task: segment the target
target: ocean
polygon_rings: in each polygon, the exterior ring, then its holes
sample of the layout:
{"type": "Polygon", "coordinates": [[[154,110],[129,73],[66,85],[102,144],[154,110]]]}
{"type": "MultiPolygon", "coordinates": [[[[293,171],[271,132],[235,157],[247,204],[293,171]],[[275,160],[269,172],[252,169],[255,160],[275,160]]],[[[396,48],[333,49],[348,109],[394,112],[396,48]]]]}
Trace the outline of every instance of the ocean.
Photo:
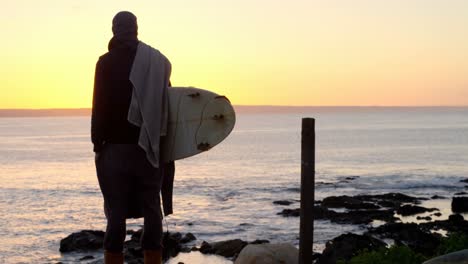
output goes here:
{"type": "MultiPolygon", "coordinates": [[[[228,138],[210,151],[176,162],[176,172],[174,196],[174,215],[165,218],[164,230],[194,233],[198,246],[203,240],[211,242],[235,238],[246,240],[267,239],[273,242],[287,242],[298,246],[299,219],[282,217],[276,214],[285,208],[299,208],[298,202],[288,206],[273,205],[274,200],[298,200],[300,183],[301,117],[316,117],[316,200],[333,195],[371,194],[397,192],[424,197],[440,195],[448,199],[427,201],[427,205],[439,207],[443,214],[438,219],[447,218],[450,213],[450,202],[453,194],[467,189],[459,181],[468,177],[468,108],[456,107],[387,108],[383,107],[306,107],[273,111],[266,109],[260,111],[250,108],[239,111],[235,128],[228,138]],[[344,180],[352,176],[357,178],[351,181],[344,180]]],[[[60,239],[83,229],[105,230],[106,220],[103,211],[103,201],[96,175],[90,135],[90,116],[46,116],[42,117],[0,117],[0,263],[70,263],[87,253],[60,254],[59,249],[60,239]]],[[[321,251],[327,241],[345,232],[364,232],[366,227],[333,224],[328,221],[315,221],[314,250],[321,251]]],[[[140,229],[144,219],[127,220],[127,229],[140,229]]]]}

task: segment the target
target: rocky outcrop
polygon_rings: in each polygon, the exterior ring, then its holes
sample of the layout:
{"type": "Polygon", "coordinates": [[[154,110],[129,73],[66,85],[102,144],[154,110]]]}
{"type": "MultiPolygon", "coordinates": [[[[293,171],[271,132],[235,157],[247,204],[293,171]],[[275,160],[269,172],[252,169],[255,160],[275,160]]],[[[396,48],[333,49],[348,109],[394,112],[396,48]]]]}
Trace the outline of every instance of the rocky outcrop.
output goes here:
{"type": "Polygon", "coordinates": [[[324,198],[321,204],[323,207],[332,208],[336,208],[357,209],[378,209],[381,207],[373,203],[366,202],[360,199],[348,196],[333,196],[331,197],[324,198]]]}
{"type": "Polygon", "coordinates": [[[415,251],[423,254],[428,256],[432,255],[440,244],[440,235],[431,233],[428,229],[427,231],[419,225],[414,223],[387,223],[387,224],[374,228],[370,229],[367,234],[378,236],[380,238],[394,239],[396,244],[401,244],[406,245],[415,251]]]}
{"type": "Polygon", "coordinates": [[[468,197],[453,197],[452,199],[451,208],[452,206],[452,211],[456,213],[468,212],[468,197]]]}
{"type": "MultiPolygon", "coordinates": [[[[60,252],[87,251],[102,249],[105,232],[101,231],[87,230],[83,230],[79,232],[73,233],[60,241],[60,252]]],[[[163,259],[166,260],[177,255],[182,251],[190,251],[190,249],[185,248],[183,244],[196,240],[196,237],[190,233],[183,235],[177,232],[178,233],[165,233],[163,239],[163,246],[165,249],[163,252],[163,259]]],[[[137,231],[130,230],[126,233],[131,235],[131,239],[124,242],[124,252],[126,263],[143,263],[143,250],[140,241],[141,239],[142,231],[141,229],[137,231]]],[[[97,260],[97,264],[102,260],[97,260]]]]}
{"type": "Polygon", "coordinates": [[[295,202],[288,200],[277,200],[279,201],[274,201],[273,204],[277,205],[281,205],[286,206],[290,205],[295,202]]]}
{"type": "Polygon", "coordinates": [[[93,230],[83,230],[78,232],[73,233],[60,241],[60,246],[59,251],[62,252],[83,251],[99,249],[103,247],[103,243],[105,232],[101,231],[93,230]]]}
{"type": "Polygon", "coordinates": [[[199,250],[201,253],[206,254],[214,254],[222,256],[228,258],[235,258],[248,243],[239,239],[233,239],[235,240],[230,240],[211,243],[204,241],[203,242],[199,250]]]}
{"type": "Polygon", "coordinates": [[[366,249],[371,250],[369,251],[376,250],[387,245],[383,242],[370,236],[364,235],[360,235],[348,233],[348,234],[341,235],[326,243],[326,247],[321,256],[317,259],[317,264],[335,264],[339,260],[349,260],[356,255],[358,251],[366,249]]]}
{"type": "Polygon", "coordinates": [[[427,208],[419,206],[411,205],[404,205],[396,209],[396,211],[397,213],[403,216],[407,216],[429,212],[438,211],[438,209],[436,208],[427,208]]]}

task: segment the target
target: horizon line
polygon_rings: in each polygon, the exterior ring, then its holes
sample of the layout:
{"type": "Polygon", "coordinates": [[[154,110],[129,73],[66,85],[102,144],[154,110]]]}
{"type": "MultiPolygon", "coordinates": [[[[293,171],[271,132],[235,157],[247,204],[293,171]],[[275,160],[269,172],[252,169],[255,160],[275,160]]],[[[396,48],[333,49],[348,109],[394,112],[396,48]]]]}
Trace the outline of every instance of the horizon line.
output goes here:
{"type": "MultiPolygon", "coordinates": [[[[356,108],[439,108],[437,107],[444,108],[463,108],[468,107],[468,105],[270,105],[267,104],[263,105],[231,105],[234,107],[271,107],[273,108],[278,107],[301,108],[317,108],[321,107],[328,108],[326,107],[332,108],[330,107],[337,108],[347,108],[351,107],[356,108]]],[[[0,108],[0,111],[25,111],[23,110],[30,111],[63,110],[91,110],[91,107],[85,107],[67,108],[59,107],[57,108],[0,108]]]]}
{"type": "MultiPolygon", "coordinates": [[[[242,114],[264,114],[268,113],[275,114],[299,113],[303,111],[315,109],[318,110],[327,110],[340,111],[352,109],[356,111],[364,111],[372,109],[374,110],[403,109],[432,109],[436,108],[443,109],[468,108],[468,106],[444,106],[440,105],[436,106],[350,106],[299,106],[277,105],[235,105],[233,106],[237,113],[242,114]]],[[[43,117],[66,116],[91,116],[91,108],[11,108],[0,109],[0,118],[11,117],[43,117]]]]}

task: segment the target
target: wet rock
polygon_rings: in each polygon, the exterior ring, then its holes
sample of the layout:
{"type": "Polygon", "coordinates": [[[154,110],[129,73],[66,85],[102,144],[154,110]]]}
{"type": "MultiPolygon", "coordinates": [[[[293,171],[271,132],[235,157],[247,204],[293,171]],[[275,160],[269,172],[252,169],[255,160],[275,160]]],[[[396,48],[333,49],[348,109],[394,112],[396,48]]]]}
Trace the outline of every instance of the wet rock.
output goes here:
{"type": "Polygon", "coordinates": [[[85,260],[89,260],[94,259],[94,256],[88,255],[86,256],[85,256],[79,259],[81,261],[85,260]]]}
{"type": "Polygon", "coordinates": [[[359,199],[353,198],[355,197],[345,196],[332,196],[324,199],[322,201],[321,205],[325,207],[332,208],[336,208],[357,209],[377,209],[381,207],[372,203],[365,202],[359,199]]]}
{"type": "Polygon", "coordinates": [[[353,224],[357,225],[364,224],[369,224],[375,220],[379,220],[387,222],[393,222],[398,219],[394,217],[394,213],[392,209],[387,210],[359,210],[351,211],[343,213],[337,213],[333,216],[329,218],[331,222],[342,224],[353,224]]]}
{"type": "Polygon", "coordinates": [[[164,248],[163,253],[163,260],[165,261],[172,257],[175,257],[181,252],[182,248],[180,240],[182,239],[182,235],[178,232],[174,233],[169,233],[165,232],[163,238],[163,244],[164,248]]]}
{"type": "Polygon", "coordinates": [[[300,209],[298,208],[296,209],[285,209],[278,213],[278,215],[281,215],[285,217],[299,217],[300,215],[300,209]]]}
{"type": "Polygon", "coordinates": [[[423,220],[430,221],[433,219],[429,216],[423,217],[422,216],[418,216],[417,219],[418,220],[423,220]]]}
{"type": "Polygon", "coordinates": [[[286,206],[290,205],[294,202],[287,200],[280,200],[278,201],[274,201],[273,204],[277,205],[281,205],[286,206]]]}
{"type": "Polygon", "coordinates": [[[464,221],[464,217],[462,215],[458,214],[453,214],[449,216],[448,221],[451,222],[456,223],[460,223],[464,221]]]}
{"type": "Polygon", "coordinates": [[[404,205],[400,207],[399,207],[396,212],[401,215],[403,216],[407,216],[429,212],[438,211],[438,209],[436,208],[427,208],[419,206],[409,205],[404,205]]]}
{"type": "MultiPolygon", "coordinates": [[[[358,225],[363,224],[369,224],[375,220],[380,220],[388,222],[393,222],[397,220],[394,216],[394,212],[392,209],[382,210],[353,210],[346,212],[336,212],[328,209],[322,206],[314,206],[314,218],[317,220],[329,220],[334,223],[343,224],[354,224],[358,225]]],[[[285,209],[277,214],[287,217],[296,217],[300,216],[300,209],[285,209]]]]}
{"type": "Polygon", "coordinates": [[[467,195],[468,193],[466,192],[459,192],[455,193],[455,195],[467,195]]]}
{"type": "Polygon", "coordinates": [[[388,223],[381,226],[374,228],[370,229],[366,234],[376,235],[381,238],[385,238],[394,239],[397,244],[402,244],[406,245],[415,251],[427,256],[431,256],[436,250],[440,243],[440,235],[431,233],[429,230],[423,230],[420,225],[413,223],[388,223]]]}
{"type": "Polygon", "coordinates": [[[196,240],[196,238],[192,233],[188,233],[186,234],[180,239],[180,243],[186,243],[196,240]]]}
{"type": "Polygon", "coordinates": [[[460,180],[461,183],[468,183],[468,178],[460,180]]]}
{"type": "Polygon", "coordinates": [[[222,256],[228,258],[235,258],[248,243],[239,239],[233,239],[235,240],[230,240],[211,243],[209,243],[205,241],[203,241],[199,251],[204,254],[214,254],[222,256]]]}
{"type": "Polygon", "coordinates": [[[358,235],[349,233],[347,234],[341,235],[326,243],[326,247],[321,256],[317,259],[317,264],[335,264],[339,260],[349,260],[356,254],[361,250],[367,249],[372,251],[387,246],[384,242],[370,236],[364,235],[358,235]]]}
{"type": "Polygon", "coordinates": [[[81,230],[83,231],[73,233],[60,241],[60,246],[59,251],[62,252],[93,250],[99,249],[103,247],[103,243],[105,232],[101,231],[91,230],[81,230]]]}
{"type": "Polygon", "coordinates": [[[361,177],[357,176],[350,176],[348,177],[347,177],[344,179],[350,181],[355,180],[361,177]]]}
{"type": "Polygon", "coordinates": [[[468,212],[468,197],[453,197],[451,207],[452,207],[452,211],[456,213],[467,212],[468,212]]]}
{"type": "Polygon", "coordinates": [[[437,195],[435,195],[430,198],[432,199],[446,199],[446,197],[437,195]]]}
{"type": "Polygon", "coordinates": [[[442,213],[438,212],[436,213],[433,214],[433,215],[438,217],[442,216],[442,213]]]}
{"type": "Polygon", "coordinates": [[[251,241],[253,242],[249,242],[249,244],[254,244],[252,245],[261,244],[266,244],[271,242],[268,240],[256,239],[258,240],[251,241]]]}
{"type": "Polygon", "coordinates": [[[463,216],[458,214],[454,214],[449,216],[448,220],[441,220],[425,223],[420,223],[419,225],[424,231],[429,232],[431,231],[429,230],[437,230],[441,229],[450,232],[459,232],[464,233],[468,236],[468,221],[464,220],[463,216]]]}

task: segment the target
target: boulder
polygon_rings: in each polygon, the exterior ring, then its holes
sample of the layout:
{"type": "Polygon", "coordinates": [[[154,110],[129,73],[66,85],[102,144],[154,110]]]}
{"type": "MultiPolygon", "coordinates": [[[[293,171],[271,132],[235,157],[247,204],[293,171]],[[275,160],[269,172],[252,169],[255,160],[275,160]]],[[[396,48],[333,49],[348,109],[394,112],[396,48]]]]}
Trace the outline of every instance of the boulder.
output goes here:
{"type": "Polygon", "coordinates": [[[452,199],[451,208],[452,206],[452,211],[456,213],[468,212],[468,197],[453,197],[452,199]]]}
{"type": "Polygon", "coordinates": [[[467,264],[468,262],[468,248],[464,250],[437,257],[433,259],[427,261],[422,264],[467,264]]]}
{"type": "Polygon", "coordinates": [[[196,240],[196,238],[193,234],[189,232],[190,233],[186,233],[180,240],[180,243],[188,243],[192,241],[196,240]]]}
{"type": "Polygon", "coordinates": [[[211,243],[209,243],[205,241],[203,241],[199,251],[204,254],[214,254],[222,256],[228,258],[235,258],[248,243],[239,239],[233,239],[235,240],[230,240],[211,243]]]}
{"type": "Polygon", "coordinates": [[[99,249],[103,247],[103,243],[105,232],[101,231],[91,230],[81,230],[83,231],[73,233],[60,241],[60,246],[59,251],[62,252],[80,251],[95,250],[99,249]]]}
{"type": "Polygon", "coordinates": [[[281,205],[286,206],[290,205],[294,202],[293,201],[285,200],[281,200],[277,201],[274,201],[273,204],[277,205],[281,205]]]}
{"type": "MultiPolygon", "coordinates": [[[[314,206],[314,220],[329,220],[334,223],[343,224],[353,224],[357,225],[364,224],[368,224],[375,220],[380,220],[388,222],[393,222],[398,219],[394,217],[394,213],[393,209],[379,210],[371,209],[373,210],[351,210],[347,212],[337,212],[330,210],[325,207],[321,206],[314,206]]],[[[277,214],[287,217],[300,217],[300,208],[297,209],[285,209],[277,214]]]]}
{"type": "Polygon", "coordinates": [[[403,216],[407,216],[429,212],[438,211],[438,209],[436,208],[427,208],[419,206],[411,205],[403,205],[396,210],[397,213],[403,216]]]}
{"type": "Polygon", "coordinates": [[[381,207],[372,203],[365,202],[359,199],[353,198],[355,197],[345,196],[332,196],[324,199],[323,200],[321,204],[322,206],[330,208],[336,208],[357,209],[377,209],[381,207]]]}
{"type": "Polygon", "coordinates": [[[343,260],[347,261],[351,259],[356,254],[361,250],[367,249],[371,251],[376,250],[387,245],[383,242],[370,236],[364,235],[360,235],[349,233],[347,234],[341,235],[326,243],[326,247],[321,256],[317,259],[317,264],[335,264],[339,260],[343,260]]]}
{"type": "Polygon", "coordinates": [[[290,264],[294,264],[298,262],[298,249],[290,244],[266,244],[256,245],[250,244],[243,248],[239,255],[234,263],[237,264],[283,264],[287,263],[290,264]]]}
{"type": "Polygon", "coordinates": [[[430,233],[430,231],[422,228],[423,224],[419,225],[414,223],[388,223],[381,226],[374,228],[370,229],[366,234],[376,235],[380,238],[385,238],[394,239],[397,244],[402,244],[406,245],[415,251],[422,254],[427,256],[431,256],[436,250],[440,243],[440,235],[436,234],[430,233]]]}

